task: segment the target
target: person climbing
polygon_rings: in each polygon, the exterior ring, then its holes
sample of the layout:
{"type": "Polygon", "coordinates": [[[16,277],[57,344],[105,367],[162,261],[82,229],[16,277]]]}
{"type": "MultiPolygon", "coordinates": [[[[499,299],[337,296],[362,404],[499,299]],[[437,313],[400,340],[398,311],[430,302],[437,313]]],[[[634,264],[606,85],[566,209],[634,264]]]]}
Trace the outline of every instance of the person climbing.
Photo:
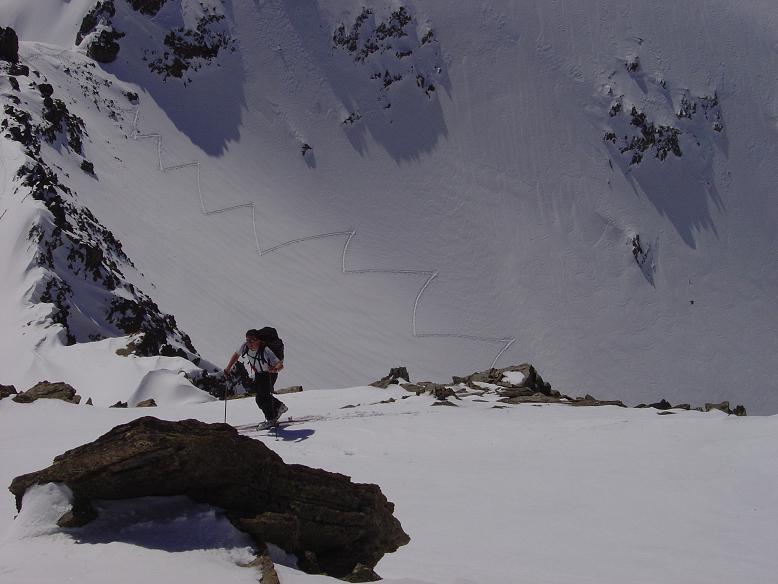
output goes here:
{"type": "Polygon", "coordinates": [[[273,396],[274,383],[279,371],[284,368],[283,361],[276,355],[263,338],[262,331],[251,329],[246,332],[246,341],[241,346],[231,357],[224,371],[225,376],[229,376],[234,365],[240,358],[245,358],[249,379],[247,389],[256,391],[255,401],[265,416],[265,421],[257,425],[257,430],[269,429],[277,424],[279,419],[288,409],[285,404],[273,396]]]}

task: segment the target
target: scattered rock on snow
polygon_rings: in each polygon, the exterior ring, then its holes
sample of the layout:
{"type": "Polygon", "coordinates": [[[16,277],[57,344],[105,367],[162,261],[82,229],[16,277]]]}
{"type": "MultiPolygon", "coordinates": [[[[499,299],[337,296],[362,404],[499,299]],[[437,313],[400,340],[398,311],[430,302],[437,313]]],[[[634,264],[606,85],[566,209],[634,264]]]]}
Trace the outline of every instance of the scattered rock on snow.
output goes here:
{"type": "Polygon", "coordinates": [[[291,386],[286,388],[276,389],[273,393],[280,394],[286,394],[302,392],[303,390],[303,386],[291,386]]]}
{"type": "Polygon", "coordinates": [[[10,487],[20,510],[25,491],[33,485],[56,482],[68,485],[79,504],[81,517],[88,517],[89,502],[95,499],[117,500],[151,496],[187,496],[194,501],[213,505],[225,509],[230,522],[253,538],[261,549],[271,543],[298,557],[300,568],[311,573],[319,571],[344,579],[370,572],[385,553],[394,551],[410,540],[393,514],[394,505],[387,500],[377,485],[354,483],[346,476],[300,465],[288,465],[261,442],[241,435],[233,428],[224,424],[207,424],[194,420],[173,422],[144,417],[113,429],[93,442],[69,451],[55,458],[51,466],[40,471],[16,477],[10,487]]]}
{"type": "Polygon", "coordinates": [[[73,387],[66,383],[62,382],[51,383],[47,381],[42,381],[26,391],[15,396],[13,400],[19,403],[31,403],[39,399],[57,399],[71,403],[76,404],[80,403],[81,398],[73,387]]]}

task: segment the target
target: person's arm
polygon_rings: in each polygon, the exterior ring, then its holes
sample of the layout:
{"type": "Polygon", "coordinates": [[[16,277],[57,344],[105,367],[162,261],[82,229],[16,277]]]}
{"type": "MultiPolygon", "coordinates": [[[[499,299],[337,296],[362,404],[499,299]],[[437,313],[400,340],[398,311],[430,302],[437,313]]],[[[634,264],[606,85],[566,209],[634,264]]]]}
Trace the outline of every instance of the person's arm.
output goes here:
{"type": "Polygon", "coordinates": [[[276,373],[280,371],[284,366],[282,361],[278,359],[274,352],[269,347],[265,347],[265,358],[269,366],[267,370],[271,373],[276,373]]]}
{"type": "Polygon", "coordinates": [[[225,369],[224,370],[224,375],[229,377],[230,371],[239,358],[239,356],[237,352],[235,352],[231,357],[225,369]]]}

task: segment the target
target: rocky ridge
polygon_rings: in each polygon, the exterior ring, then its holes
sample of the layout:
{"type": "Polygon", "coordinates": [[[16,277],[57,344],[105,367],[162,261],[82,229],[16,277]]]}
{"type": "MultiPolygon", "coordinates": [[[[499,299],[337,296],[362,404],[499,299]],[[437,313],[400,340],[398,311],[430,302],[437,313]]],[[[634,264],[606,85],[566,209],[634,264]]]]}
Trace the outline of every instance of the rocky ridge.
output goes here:
{"type": "MultiPolygon", "coordinates": [[[[71,112],[55,87],[40,74],[27,66],[9,62],[0,64],[0,76],[8,80],[11,91],[0,95],[5,116],[0,125],[5,138],[19,143],[28,159],[16,172],[17,192],[22,191],[42,205],[45,210],[29,228],[28,238],[35,248],[33,263],[43,269],[43,276],[31,293],[30,302],[52,304],[49,321],[61,325],[65,344],[97,340],[112,336],[135,335],[134,352],[139,355],[176,355],[195,360],[199,358],[188,336],[179,329],[173,316],[163,313],[149,296],[127,281],[124,271],[135,267],[115,237],[89,210],[78,203],[76,193],[64,183],[54,168],[44,157],[42,146],[45,142],[62,149],[85,167],[84,148],[88,134],[85,121],[71,112]]],[[[88,72],[81,75],[97,95],[102,87],[95,75],[88,72]]],[[[94,166],[89,163],[86,168],[94,175],[94,166]]]]}
{"type": "MultiPolygon", "coordinates": [[[[510,405],[525,404],[560,404],[572,406],[610,406],[627,407],[621,400],[603,400],[588,394],[582,397],[572,397],[553,389],[550,383],[546,382],[533,366],[527,363],[503,368],[494,368],[462,377],[454,376],[451,384],[445,384],[422,381],[412,383],[406,367],[393,367],[387,376],[371,384],[375,387],[385,389],[391,385],[398,385],[407,391],[420,395],[429,395],[445,405],[457,405],[448,398],[457,400],[467,396],[499,396],[497,402],[510,405]]],[[[636,409],[649,407],[664,411],[678,409],[705,411],[717,410],[740,416],[746,415],[746,408],[740,404],[731,410],[728,401],[693,408],[688,404],[672,405],[664,399],[657,403],[635,405],[636,409]]]]}

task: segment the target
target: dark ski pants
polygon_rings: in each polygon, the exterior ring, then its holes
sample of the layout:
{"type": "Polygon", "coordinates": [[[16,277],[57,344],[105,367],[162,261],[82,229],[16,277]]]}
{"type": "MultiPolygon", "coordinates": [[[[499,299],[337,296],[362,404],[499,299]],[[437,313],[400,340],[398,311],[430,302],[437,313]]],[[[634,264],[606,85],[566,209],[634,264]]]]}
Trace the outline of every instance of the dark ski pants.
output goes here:
{"type": "Polygon", "coordinates": [[[255,399],[258,406],[262,411],[267,420],[274,420],[279,408],[283,403],[272,395],[276,374],[272,374],[267,372],[257,372],[250,388],[257,392],[255,399]]]}

